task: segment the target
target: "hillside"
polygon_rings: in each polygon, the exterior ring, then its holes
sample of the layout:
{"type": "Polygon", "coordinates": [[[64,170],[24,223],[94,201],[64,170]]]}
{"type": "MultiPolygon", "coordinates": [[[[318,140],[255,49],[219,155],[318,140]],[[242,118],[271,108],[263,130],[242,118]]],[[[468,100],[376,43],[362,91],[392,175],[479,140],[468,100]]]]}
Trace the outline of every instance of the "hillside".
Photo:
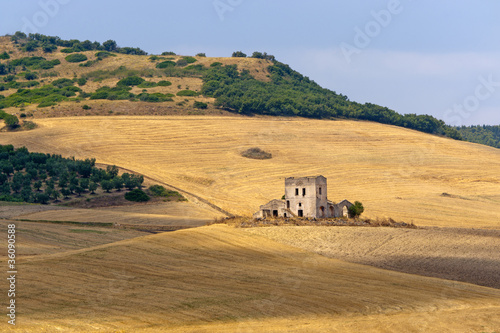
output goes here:
{"type": "Polygon", "coordinates": [[[365,207],[365,215],[371,217],[389,217],[422,226],[438,226],[500,228],[500,152],[493,148],[439,137],[397,127],[368,122],[316,120],[297,118],[196,116],[140,117],[77,117],[38,119],[39,127],[33,131],[2,133],[0,144],[26,145],[31,151],[50,152],[82,159],[96,157],[98,162],[115,165],[147,175],[159,181],[193,193],[234,214],[249,215],[257,211],[260,205],[283,195],[285,177],[321,174],[329,179],[328,198],[334,201],[345,199],[361,201],[365,207]],[[271,153],[274,158],[266,160],[255,160],[242,157],[240,153],[251,147],[259,147],[271,153]]]}
{"type": "MultiPolygon", "coordinates": [[[[73,40],[66,41],[53,37],[36,34],[27,36],[19,32],[12,36],[0,37],[0,76],[4,77],[0,85],[0,109],[5,109],[7,114],[0,113],[0,118],[5,118],[10,127],[15,128],[17,124],[10,114],[26,120],[39,117],[124,114],[131,115],[200,114],[259,114],[279,116],[298,116],[323,119],[341,118],[367,120],[409,128],[429,133],[460,139],[461,135],[456,128],[448,126],[442,121],[428,115],[400,114],[385,107],[369,103],[361,104],[349,100],[347,96],[322,88],[313,81],[264,53],[256,52],[250,57],[236,53],[230,58],[208,58],[201,54],[194,56],[179,56],[172,52],[150,56],[140,49],[127,47],[119,48],[113,40],[103,43],[73,40]]],[[[484,140],[471,135],[464,135],[466,140],[493,145],[492,140],[484,140]]],[[[32,128],[32,124],[27,122],[27,127],[32,128]]]]}
{"type": "MultiPolygon", "coordinates": [[[[24,332],[55,331],[156,331],[188,332],[283,331],[284,326],[292,332],[319,332],[340,330],[348,332],[371,331],[393,332],[425,329],[430,332],[483,331],[492,332],[499,328],[500,292],[495,289],[387,271],[339,261],[274,242],[263,237],[249,234],[241,230],[220,226],[207,227],[143,237],[85,249],[25,258],[21,260],[22,278],[19,282],[19,298],[23,300],[18,313],[24,332]]],[[[6,323],[2,322],[0,329],[6,329],[6,323]]]]}

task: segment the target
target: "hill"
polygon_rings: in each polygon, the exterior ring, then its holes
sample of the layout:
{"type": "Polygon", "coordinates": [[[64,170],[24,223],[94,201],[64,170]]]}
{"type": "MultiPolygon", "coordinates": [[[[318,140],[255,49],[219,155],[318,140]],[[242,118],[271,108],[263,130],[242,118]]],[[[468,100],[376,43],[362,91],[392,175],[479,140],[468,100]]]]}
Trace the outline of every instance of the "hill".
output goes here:
{"type": "MultiPolygon", "coordinates": [[[[233,113],[284,116],[298,116],[323,119],[340,118],[367,120],[394,125],[458,139],[462,137],[456,129],[431,116],[410,114],[402,115],[385,107],[370,103],[362,104],[350,101],[348,97],[321,87],[313,81],[264,53],[255,52],[250,59],[236,52],[232,58],[208,58],[201,54],[195,56],[179,56],[172,52],[150,56],[139,48],[119,47],[111,40],[103,43],[73,40],[66,41],[59,38],[37,34],[28,35],[18,32],[14,35],[0,37],[0,74],[4,81],[0,86],[0,108],[8,112],[0,115],[14,129],[18,124],[12,114],[23,118],[73,115],[142,114],[154,115],[175,114],[224,114],[228,111],[233,113]]],[[[465,139],[492,145],[491,140],[479,140],[476,136],[466,135],[465,139]]]]}
{"type": "MultiPolygon", "coordinates": [[[[138,331],[207,332],[264,331],[319,332],[340,330],[349,332],[370,331],[382,331],[393,332],[425,329],[430,332],[483,331],[494,331],[500,327],[497,314],[500,309],[500,294],[498,290],[461,283],[387,271],[343,262],[280,244],[263,237],[249,234],[241,230],[222,226],[213,226],[137,238],[80,250],[22,258],[22,278],[19,282],[19,298],[23,300],[19,305],[18,314],[24,332],[34,332],[59,330],[80,332],[91,331],[138,331]]],[[[4,321],[0,327],[6,329],[4,321]]]]}
{"type": "Polygon", "coordinates": [[[389,217],[422,226],[438,226],[499,228],[500,214],[500,152],[494,148],[439,137],[397,127],[368,122],[317,120],[298,118],[193,116],[144,117],[119,116],[115,117],[75,117],[38,119],[39,127],[32,131],[3,133],[0,140],[5,144],[26,145],[31,151],[48,152],[85,159],[95,157],[98,162],[118,166],[147,175],[159,181],[193,193],[234,214],[248,215],[257,211],[260,205],[283,195],[285,177],[321,174],[329,179],[328,197],[335,202],[344,199],[361,201],[365,207],[365,215],[369,217],[389,217]],[[272,154],[273,159],[257,160],[242,157],[241,153],[251,147],[259,147],[272,154]]]}

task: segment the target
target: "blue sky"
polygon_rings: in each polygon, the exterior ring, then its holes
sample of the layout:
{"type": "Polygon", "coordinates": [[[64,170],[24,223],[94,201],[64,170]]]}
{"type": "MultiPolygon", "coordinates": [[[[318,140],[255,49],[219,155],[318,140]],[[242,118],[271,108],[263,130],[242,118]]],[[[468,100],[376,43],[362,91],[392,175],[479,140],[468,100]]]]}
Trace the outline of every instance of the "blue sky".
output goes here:
{"type": "Polygon", "coordinates": [[[170,51],[186,55],[204,52],[209,56],[230,56],[233,51],[240,50],[250,54],[254,51],[265,51],[327,88],[346,95],[353,101],[374,103],[389,107],[400,113],[430,114],[453,125],[488,124],[500,124],[500,22],[497,18],[500,11],[500,2],[496,0],[341,0],[312,0],[308,1],[286,0],[190,0],[180,1],[158,0],[85,1],[69,0],[3,0],[0,4],[0,34],[13,33],[18,30],[59,36],[65,39],[96,40],[102,42],[112,38],[121,46],[139,47],[152,54],[170,51]]]}

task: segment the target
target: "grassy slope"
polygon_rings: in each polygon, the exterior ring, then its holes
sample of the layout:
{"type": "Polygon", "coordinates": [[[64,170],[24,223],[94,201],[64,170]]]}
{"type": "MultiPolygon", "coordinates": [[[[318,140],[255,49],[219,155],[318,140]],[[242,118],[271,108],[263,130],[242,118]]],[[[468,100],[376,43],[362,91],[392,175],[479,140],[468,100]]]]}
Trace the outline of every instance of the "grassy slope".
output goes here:
{"type": "Polygon", "coordinates": [[[27,146],[30,150],[54,153],[81,158],[96,157],[99,162],[114,164],[143,173],[164,182],[192,192],[233,213],[250,215],[268,200],[282,197],[285,177],[323,174],[329,181],[328,195],[331,200],[338,201],[345,199],[363,201],[368,216],[388,216],[421,225],[500,228],[500,152],[495,148],[446,139],[396,127],[366,122],[294,119],[227,117],[95,117],[87,118],[39,119],[40,128],[33,131],[3,134],[0,142],[27,146]],[[256,145],[274,155],[272,160],[252,160],[241,157],[240,152],[256,145]]]}
{"type": "MultiPolygon", "coordinates": [[[[130,70],[136,71],[148,81],[156,81],[167,80],[172,82],[172,86],[148,88],[148,93],[154,93],[158,92],[175,94],[179,91],[188,88],[199,92],[203,83],[201,78],[189,78],[167,77],[162,70],[155,67],[158,62],[151,62],[148,56],[137,56],[118,54],[114,57],[109,57],[90,67],[80,67],[78,63],[69,63],[64,59],[68,54],[60,52],[61,46],[57,52],[45,53],[40,50],[27,53],[15,48],[8,37],[0,37],[0,53],[12,51],[10,60],[31,56],[39,56],[50,60],[59,59],[62,63],[52,69],[36,71],[41,74],[49,72],[55,72],[59,75],[55,77],[38,78],[42,85],[47,84],[57,79],[80,77],[92,72],[100,70],[105,71],[112,71],[123,65],[130,70]]],[[[92,110],[85,111],[81,109],[81,105],[74,102],[63,102],[53,108],[37,108],[36,104],[24,107],[24,113],[32,113],[36,117],[41,117],[77,115],[85,115],[106,114],[112,110],[116,113],[152,114],[197,112],[191,107],[193,100],[211,103],[209,110],[204,112],[221,112],[215,110],[212,105],[214,98],[196,97],[179,97],[175,96],[174,102],[152,103],[121,101],[89,100],[83,103],[92,106],[92,110]],[[176,104],[186,99],[190,102],[183,107],[176,104]]],[[[226,65],[238,64],[240,70],[249,70],[252,75],[260,80],[266,81],[268,73],[267,68],[271,63],[265,60],[249,58],[214,58],[196,57],[197,61],[194,65],[201,64],[207,67],[214,62],[220,62],[226,65]]],[[[121,77],[112,77],[98,82],[89,79],[86,85],[80,87],[86,92],[93,92],[103,86],[114,87],[121,77]]],[[[96,60],[95,51],[80,52],[86,55],[89,60],[96,60]]],[[[4,110],[15,115],[20,113],[20,108],[8,108],[4,110]]],[[[15,92],[16,88],[0,92],[5,97],[15,92]]],[[[132,93],[137,94],[141,92],[142,88],[133,87],[132,93]]],[[[171,56],[163,58],[173,58],[175,62],[183,56],[171,56]]],[[[26,80],[18,78],[19,83],[26,80]]]]}
{"type": "MultiPolygon", "coordinates": [[[[22,259],[22,279],[18,281],[19,319],[24,332],[59,331],[129,331],[230,332],[275,331],[279,330],[317,332],[336,329],[344,331],[424,331],[445,332],[473,330],[492,331],[499,328],[500,292],[496,290],[472,285],[392,272],[339,261],[276,243],[265,238],[224,226],[213,226],[183,231],[153,235],[77,251],[22,259]]],[[[6,329],[6,322],[1,322],[0,329],[6,329]]]]}

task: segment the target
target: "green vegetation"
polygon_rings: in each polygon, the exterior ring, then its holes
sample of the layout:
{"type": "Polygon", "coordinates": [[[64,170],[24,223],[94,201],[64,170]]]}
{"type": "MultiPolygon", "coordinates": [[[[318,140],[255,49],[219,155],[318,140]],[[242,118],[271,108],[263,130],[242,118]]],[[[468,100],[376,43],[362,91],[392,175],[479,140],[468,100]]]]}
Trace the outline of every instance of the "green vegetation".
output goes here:
{"type": "Polygon", "coordinates": [[[235,51],[237,52],[233,52],[232,57],[247,57],[247,55],[241,51],[235,51]]]}
{"type": "Polygon", "coordinates": [[[65,59],[67,62],[74,63],[82,62],[88,60],[88,59],[86,55],[79,53],[75,53],[77,54],[72,54],[68,55],[65,59]]]}
{"type": "Polygon", "coordinates": [[[175,56],[176,54],[176,53],[169,51],[165,52],[164,52],[160,55],[165,56],[175,56]]]}
{"type": "Polygon", "coordinates": [[[228,110],[244,114],[261,114],[277,116],[298,116],[312,118],[341,118],[367,120],[409,128],[432,134],[445,135],[454,138],[460,138],[459,134],[455,129],[448,126],[442,121],[428,115],[419,115],[411,114],[401,115],[390,109],[369,103],[363,104],[352,102],[345,96],[321,87],[313,81],[293,70],[287,65],[277,62],[269,67],[271,82],[264,82],[256,80],[246,71],[238,72],[236,65],[210,67],[204,78],[203,95],[216,98],[216,105],[228,110]]]}
{"type": "Polygon", "coordinates": [[[24,58],[14,59],[8,63],[9,72],[14,72],[15,68],[20,66],[31,69],[51,69],[60,64],[61,62],[57,59],[49,61],[42,57],[22,57],[24,58]]]}
{"type": "Polygon", "coordinates": [[[494,147],[500,148],[500,126],[479,125],[475,126],[464,126],[456,128],[461,135],[464,140],[477,143],[483,144],[494,147]]]}
{"type": "Polygon", "coordinates": [[[208,104],[203,102],[197,101],[195,101],[193,105],[194,108],[201,109],[206,109],[208,108],[208,104]]]}
{"type": "Polygon", "coordinates": [[[130,76],[121,80],[117,83],[117,86],[135,86],[139,85],[145,81],[144,79],[137,76],[130,76]]]}
{"type": "Polygon", "coordinates": [[[137,87],[142,88],[152,88],[157,86],[159,85],[155,82],[147,81],[143,81],[142,83],[137,86],[137,87]]]}
{"type": "Polygon", "coordinates": [[[166,198],[170,200],[177,199],[175,200],[183,201],[185,200],[183,196],[178,192],[176,191],[168,190],[164,187],[160,185],[154,185],[150,186],[147,192],[152,196],[155,197],[159,197],[166,198]]]}
{"type": "Polygon", "coordinates": [[[173,61],[165,61],[158,63],[156,66],[156,68],[162,69],[170,67],[175,67],[176,65],[177,64],[173,61]]]}
{"type": "Polygon", "coordinates": [[[364,212],[364,208],[361,202],[357,201],[355,201],[354,205],[348,208],[349,214],[350,217],[354,217],[354,218],[358,217],[364,212]]]}
{"type": "Polygon", "coordinates": [[[150,200],[150,198],[145,192],[140,189],[135,189],[125,194],[125,199],[130,201],[137,202],[145,202],[150,200]]]}
{"type": "Polygon", "coordinates": [[[193,57],[189,56],[181,58],[186,61],[189,65],[190,64],[197,62],[197,59],[193,57]]]}
{"type": "Polygon", "coordinates": [[[119,47],[115,41],[111,40],[106,41],[102,45],[98,42],[92,42],[88,40],[80,41],[75,39],[69,40],[64,40],[59,37],[42,35],[37,33],[27,35],[24,33],[19,31],[12,35],[11,38],[12,42],[27,52],[31,52],[36,50],[41,47],[44,52],[49,53],[53,51],[58,47],[62,47],[61,52],[69,53],[78,52],[97,50],[127,54],[138,55],[147,55],[147,53],[139,48],[123,47],[119,47]]]}
{"type": "MultiPolygon", "coordinates": [[[[86,193],[93,194],[100,186],[106,191],[105,184],[114,184],[119,182],[129,190],[140,188],[144,180],[142,176],[132,175],[125,173],[118,177],[118,169],[114,166],[109,166],[106,170],[95,168],[95,159],[77,160],[73,158],[64,158],[59,155],[55,155],[39,153],[31,153],[24,147],[16,149],[11,145],[0,146],[0,201],[23,202],[47,204],[52,201],[57,202],[62,198],[67,200],[71,197],[80,196],[86,193]]],[[[112,186],[109,190],[115,188],[112,186]]]]}
{"type": "Polygon", "coordinates": [[[19,127],[19,119],[14,115],[9,114],[2,110],[0,110],[0,119],[3,119],[5,123],[6,126],[10,129],[15,129],[19,127]]]}
{"type": "Polygon", "coordinates": [[[163,80],[161,81],[160,81],[156,84],[159,86],[168,86],[172,85],[172,82],[163,80]]]}
{"type": "Polygon", "coordinates": [[[10,58],[9,54],[5,51],[4,52],[0,54],[0,59],[5,60],[10,59],[10,58]]]}
{"type": "Polygon", "coordinates": [[[0,108],[13,107],[21,107],[21,106],[35,103],[39,103],[39,107],[44,107],[52,105],[59,102],[69,100],[70,97],[76,96],[77,92],[81,93],[82,89],[72,86],[73,82],[67,79],[55,80],[56,85],[52,84],[44,86],[40,88],[30,89],[19,89],[14,93],[5,98],[0,100],[0,108]],[[72,85],[66,85],[61,83],[62,81],[70,81],[72,85]]]}
{"type": "Polygon", "coordinates": [[[200,95],[198,94],[200,93],[190,90],[182,90],[177,93],[177,96],[184,97],[192,97],[200,95]]]}
{"type": "Polygon", "coordinates": [[[199,53],[195,55],[198,57],[206,57],[206,54],[204,53],[199,53]]]}

